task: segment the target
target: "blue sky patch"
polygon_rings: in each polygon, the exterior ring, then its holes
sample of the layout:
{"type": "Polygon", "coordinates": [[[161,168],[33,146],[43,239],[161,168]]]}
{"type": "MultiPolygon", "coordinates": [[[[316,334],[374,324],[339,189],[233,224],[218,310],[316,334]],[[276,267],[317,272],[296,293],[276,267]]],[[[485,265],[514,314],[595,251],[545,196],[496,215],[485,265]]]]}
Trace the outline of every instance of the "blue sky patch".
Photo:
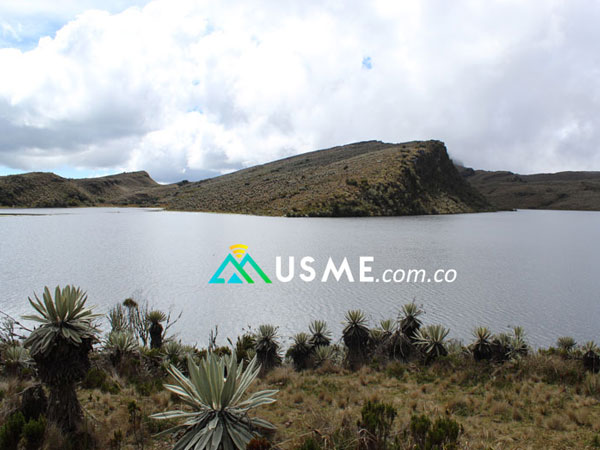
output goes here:
{"type": "Polygon", "coordinates": [[[370,56],[367,56],[362,59],[362,67],[368,70],[372,69],[372,60],[370,56]]]}

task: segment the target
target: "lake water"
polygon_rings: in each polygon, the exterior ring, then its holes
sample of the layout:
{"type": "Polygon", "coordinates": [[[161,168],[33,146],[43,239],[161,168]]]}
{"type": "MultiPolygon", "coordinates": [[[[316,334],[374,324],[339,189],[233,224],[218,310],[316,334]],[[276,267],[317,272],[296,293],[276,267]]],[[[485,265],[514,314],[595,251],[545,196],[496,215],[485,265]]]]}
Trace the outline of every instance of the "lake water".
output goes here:
{"type": "Polygon", "coordinates": [[[127,297],[149,300],[156,308],[182,310],[184,315],[174,329],[183,341],[205,346],[210,329],[218,324],[220,341],[266,322],[278,325],[287,346],[291,333],[305,330],[312,319],[325,319],[339,339],[345,310],[363,309],[373,324],[384,318],[395,317],[401,305],[414,299],[426,309],[425,323],[440,323],[450,328],[452,337],[470,341],[473,327],[486,324],[495,332],[506,331],[508,326],[522,325],[534,346],[551,346],[558,336],[571,335],[579,342],[600,339],[600,212],[527,211],[455,215],[382,218],[278,218],[136,209],[96,208],[91,209],[0,210],[0,309],[15,316],[31,312],[26,298],[44,287],[70,283],[81,286],[101,312],[127,297]],[[283,256],[285,274],[289,255],[295,257],[297,267],[302,256],[312,256],[319,278],[330,256],[338,265],[346,256],[354,275],[358,279],[358,256],[374,256],[372,276],[379,276],[386,269],[426,269],[429,276],[438,269],[456,269],[457,277],[453,283],[350,283],[348,279],[306,282],[297,277],[287,284],[275,278],[275,256],[283,256]],[[229,251],[230,244],[248,244],[248,252],[274,283],[266,285],[257,275],[255,284],[211,284],[207,283],[229,251]]]}

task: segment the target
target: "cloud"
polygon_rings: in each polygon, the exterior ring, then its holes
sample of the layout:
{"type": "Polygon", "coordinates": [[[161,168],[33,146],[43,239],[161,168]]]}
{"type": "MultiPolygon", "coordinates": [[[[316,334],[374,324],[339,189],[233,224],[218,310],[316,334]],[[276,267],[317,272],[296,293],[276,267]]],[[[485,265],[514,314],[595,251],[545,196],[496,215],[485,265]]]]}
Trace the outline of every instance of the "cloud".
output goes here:
{"type": "MultiPolygon", "coordinates": [[[[146,169],[159,181],[203,178],[302,152],[367,139],[397,142],[433,138],[445,140],[452,155],[475,167],[519,171],[600,170],[598,112],[600,104],[600,63],[595,46],[599,39],[600,6],[579,1],[564,2],[497,0],[483,4],[467,1],[352,2],[343,6],[337,2],[248,2],[230,3],[158,0],[126,9],[124,3],[67,2],[61,17],[77,16],[58,28],[54,36],[43,37],[29,50],[5,47],[0,52],[0,165],[25,170],[52,170],[58,167],[107,171],[146,169]]],[[[12,2],[12,17],[50,17],[40,2],[31,10],[15,12],[16,4],[12,2]]],[[[19,25],[8,23],[1,28],[4,35],[18,36],[19,25]]]]}

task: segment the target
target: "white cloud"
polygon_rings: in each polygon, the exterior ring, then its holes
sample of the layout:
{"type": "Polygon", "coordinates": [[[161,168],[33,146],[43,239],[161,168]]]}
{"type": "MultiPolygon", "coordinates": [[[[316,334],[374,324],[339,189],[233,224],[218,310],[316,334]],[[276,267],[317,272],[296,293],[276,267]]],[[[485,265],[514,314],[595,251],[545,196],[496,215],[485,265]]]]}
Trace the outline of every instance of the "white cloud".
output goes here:
{"type": "MultiPolygon", "coordinates": [[[[44,37],[29,52],[5,47],[0,53],[0,165],[29,170],[48,170],[63,166],[101,170],[145,169],[162,181],[209,176],[296,153],[366,139],[394,141],[435,138],[445,140],[452,155],[475,167],[526,172],[574,169],[600,170],[600,157],[595,147],[600,138],[597,115],[600,104],[600,63],[595,46],[599,39],[600,6],[578,1],[461,1],[351,2],[245,2],[233,3],[155,0],[145,6],[126,9],[120,1],[109,4],[109,11],[87,10],[60,28],[54,37],[44,37]]],[[[46,13],[40,3],[31,11],[18,11],[21,15],[46,13]]],[[[72,2],[63,15],[75,14],[78,2],[72,2]]]]}

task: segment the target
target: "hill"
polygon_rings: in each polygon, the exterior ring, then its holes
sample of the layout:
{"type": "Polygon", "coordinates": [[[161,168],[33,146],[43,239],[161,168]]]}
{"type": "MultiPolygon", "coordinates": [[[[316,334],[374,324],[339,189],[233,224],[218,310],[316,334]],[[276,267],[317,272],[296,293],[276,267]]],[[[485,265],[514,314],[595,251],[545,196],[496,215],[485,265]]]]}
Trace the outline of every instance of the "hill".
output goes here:
{"type": "Polygon", "coordinates": [[[457,166],[460,172],[471,185],[484,195],[493,206],[499,209],[547,209],[570,210],[600,210],[600,172],[563,172],[547,174],[521,175],[506,171],[493,171],[475,170],[457,166]]]}
{"type": "Polygon", "coordinates": [[[67,179],[51,173],[37,172],[0,177],[0,206],[19,207],[60,207],[83,206],[96,206],[106,204],[151,206],[157,204],[174,187],[157,184],[145,171],[141,171],[88,179],[67,179]]]}
{"type": "Polygon", "coordinates": [[[106,205],[162,206],[169,209],[281,216],[378,216],[474,212],[490,209],[488,202],[461,177],[448,156],[444,144],[438,141],[412,142],[401,144],[389,144],[377,141],[367,141],[303,154],[198,182],[161,185],[152,180],[146,172],[136,172],[89,179],[66,179],[50,173],[33,173],[0,177],[0,206],[37,207],[91,206],[106,205]]]}
{"type": "Polygon", "coordinates": [[[377,141],[367,141],[303,154],[206,180],[181,186],[166,202],[169,209],[287,216],[381,216],[473,212],[490,209],[487,201],[462,178],[449,158],[443,143],[438,141],[412,142],[401,144],[390,144],[377,141]]]}

